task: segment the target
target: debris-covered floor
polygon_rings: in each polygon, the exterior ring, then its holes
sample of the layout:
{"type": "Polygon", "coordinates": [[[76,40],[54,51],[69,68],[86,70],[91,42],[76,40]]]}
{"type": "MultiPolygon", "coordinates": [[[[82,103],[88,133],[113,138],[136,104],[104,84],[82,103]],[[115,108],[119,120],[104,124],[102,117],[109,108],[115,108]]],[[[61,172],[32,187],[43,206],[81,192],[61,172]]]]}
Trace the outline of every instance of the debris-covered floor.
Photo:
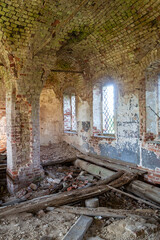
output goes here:
{"type": "MultiPolygon", "coordinates": [[[[41,162],[49,162],[48,166],[44,165],[45,177],[42,179],[37,179],[27,187],[19,191],[15,196],[11,196],[8,194],[4,194],[0,200],[2,205],[9,202],[13,204],[20,201],[27,201],[35,198],[58,193],[71,192],[78,189],[83,189],[95,185],[99,180],[97,177],[77,167],[71,162],[53,165],[50,162],[70,158],[75,158],[79,153],[77,150],[65,143],[55,144],[46,147],[41,147],[41,162]]],[[[0,239],[7,240],[20,240],[24,239],[34,240],[38,239],[45,240],[49,239],[62,240],[73,224],[76,222],[80,215],[67,212],[64,208],[62,213],[60,208],[52,207],[48,207],[32,213],[22,213],[4,217],[0,219],[0,239]]],[[[86,234],[85,235],[84,240],[128,240],[141,239],[160,240],[160,228],[159,215],[155,216],[149,213],[148,217],[133,216],[129,215],[124,218],[118,218],[97,216],[93,217],[93,221],[86,234]]],[[[115,191],[111,190],[98,196],[99,206],[107,209],[132,210],[141,209],[143,216],[143,212],[152,210],[153,208],[139,201],[135,200],[115,191]]],[[[69,206],[78,207],[85,207],[85,199],[69,204],[69,206]]],[[[118,189],[123,190],[123,186],[118,189]]]]}

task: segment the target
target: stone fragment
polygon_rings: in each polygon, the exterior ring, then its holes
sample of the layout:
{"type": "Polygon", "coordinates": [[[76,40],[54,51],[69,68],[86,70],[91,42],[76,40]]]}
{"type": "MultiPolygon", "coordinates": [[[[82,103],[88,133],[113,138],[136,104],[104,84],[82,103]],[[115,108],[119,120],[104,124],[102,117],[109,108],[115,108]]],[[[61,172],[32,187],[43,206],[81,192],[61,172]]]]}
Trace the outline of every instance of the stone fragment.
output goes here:
{"type": "Polygon", "coordinates": [[[58,184],[61,182],[61,179],[53,179],[53,183],[58,184]]]}
{"type": "Polygon", "coordinates": [[[125,230],[129,231],[133,236],[134,234],[134,238],[135,236],[136,238],[141,236],[144,235],[145,235],[145,230],[144,232],[145,227],[143,227],[140,223],[139,227],[138,227],[131,225],[126,225],[125,230]]]}
{"type": "Polygon", "coordinates": [[[64,236],[63,240],[82,240],[85,234],[92,223],[93,219],[93,218],[85,216],[80,216],[80,217],[77,221],[71,228],[68,233],[64,236]]]}
{"type": "Polygon", "coordinates": [[[52,211],[56,208],[52,207],[48,207],[47,206],[46,211],[52,211]]]}
{"type": "Polygon", "coordinates": [[[18,198],[22,198],[25,194],[26,195],[27,192],[25,188],[23,189],[22,189],[16,193],[16,197],[18,198]]]}
{"type": "Polygon", "coordinates": [[[95,176],[91,175],[87,174],[88,175],[80,175],[76,178],[81,181],[85,181],[92,182],[94,177],[95,176]]]}
{"type": "Polygon", "coordinates": [[[37,185],[33,183],[31,183],[29,187],[33,190],[36,191],[37,189],[37,185]]]}
{"type": "Polygon", "coordinates": [[[46,214],[45,213],[43,210],[39,210],[41,211],[38,211],[37,215],[39,216],[37,217],[42,217],[46,214]]]}
{"type": "Polygon", "coordinates": [[[89,199],[85,200],[85,206],[89,208],[95,208],[99,207],[99,199],[97,198],[91,198],[93,199],[89,199]]]}

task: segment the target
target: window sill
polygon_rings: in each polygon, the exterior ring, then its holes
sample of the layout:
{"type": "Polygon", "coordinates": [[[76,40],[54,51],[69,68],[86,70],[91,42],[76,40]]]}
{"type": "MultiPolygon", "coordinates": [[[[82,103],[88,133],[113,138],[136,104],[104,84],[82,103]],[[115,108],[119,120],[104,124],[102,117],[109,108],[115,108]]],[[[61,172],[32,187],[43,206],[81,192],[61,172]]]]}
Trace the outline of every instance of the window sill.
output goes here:
{"type": "Polygon", "coordinates": [[[93,137],[101,138],[110,139],[114,139],[112,140],[116,139],[115,135],[103,135],[93,134],[93,137]]]}
{"type": "Polygon", "coordinates": [[[64,131],[64,133],[76,135],[78,133],[75,131],[64,131]]]}

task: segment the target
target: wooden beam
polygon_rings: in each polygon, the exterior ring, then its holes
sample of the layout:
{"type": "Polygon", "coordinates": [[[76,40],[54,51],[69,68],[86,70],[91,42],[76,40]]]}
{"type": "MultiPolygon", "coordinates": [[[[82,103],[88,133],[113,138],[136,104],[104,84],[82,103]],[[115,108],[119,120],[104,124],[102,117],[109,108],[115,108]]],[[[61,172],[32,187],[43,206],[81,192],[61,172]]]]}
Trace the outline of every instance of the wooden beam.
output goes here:
{"type": "Polygon", "coordinates": [[[110,189],[124,195],[133,199],[137,200],[137,201],[145,203],[145,204],[154,207],[152,208],[160,209],[160,206],[154,204],[141,198],[137,197],[133,195],[120,190],[108,185],[107,185],[110,189]]]}
{"type": "Polygon", "coordinates": [[[83,200],[86,199],[103,194],[108,191],[110,190],[106,185],[109,180],[109,184],[109,185],[117,188],[129,183],[133,178],[134,176],[130,175],[132,174],[125,173],[120,177],[117,180],[117,176],[121,176],[119,175],[123,174],[118,172],[114,174],[114,175],[103,181],[100,181],[100,185],[74,190],[70,191],[71,192],[66,192],[55,194],[45,196],[37,198],[27,201],[26,202],[17,204],[18,205],[4,207],[0,207],[0,218],[2,218],[6,216],[7,215],[15,214],[23,212],[35,212],[41,209],[45,209],[47,207],[52,206],[56,207],[83,200]],[[112,178],[112,182],[110,182],[110,181],[112,178]],[[106,184],[103,183],[105,182],[106,184]]]}
{"type": "Polygon", "coordinates": [[[99,178],[104,179],[113,175],[114,173],[114,172],[105,168],[98,166],[94,164],[92,164],[88,162],[78,159],[74,162],[74,164],[75,166],[80,168],[97,177],[101,177],[99,178]]]}
{"type": "Polygon", "coordinates": [[[110,218],[108,217],[119,218],[125,218],[131,216],[140,216],[143,218],[149,219],[152,217],[160,218],[160,212],[156,210],[148,209],[137,209],[133,210],[115,209],[110,209],[105,207],[91,208],[81,207],[65,206],[61,206],[63,207],[55,208],[54,211],[56,212],[67,213],[71,213],[79,215],[83,215],[95,217],[96,216],[100,216],[110,218]]]}
{"type": "Polygon", "coordinates": [[[51,160],[47,161],[47,160],[44,161],[40,164],[44,167],[58,164],[63,164],[75,161],[76,159],[76,157],[71,157],[73,158],[69,157],[71,158],[63,158],[65,159],[61,158],[63,159],[51,160]]]}
{"type": "Polygon", "coordinates": [[[105,167],[112,170],[116,171],[123,170],[128,172],[137,173],[138,175],[142,175],[146,173],[146,171],[142,170],[137,168],[135,164],[130,163],[121,161],[121,160],[114,159],[110,159],[110,158],[97,155],[96,155],[89,153],[88,155],[80,154],[82,155],[77,155],[78,158],[83,159],[87,161],[95,164],[99,166],[105,167]]]}
{"type": "Polygon", "coordinates": [[[127,187],[127,190],[140,197],[147,200],[153,201],[159,204],[160,204],[160,188],[152,185],[148,183],[143,182],[138,180],[134,181],[127,187]]]}

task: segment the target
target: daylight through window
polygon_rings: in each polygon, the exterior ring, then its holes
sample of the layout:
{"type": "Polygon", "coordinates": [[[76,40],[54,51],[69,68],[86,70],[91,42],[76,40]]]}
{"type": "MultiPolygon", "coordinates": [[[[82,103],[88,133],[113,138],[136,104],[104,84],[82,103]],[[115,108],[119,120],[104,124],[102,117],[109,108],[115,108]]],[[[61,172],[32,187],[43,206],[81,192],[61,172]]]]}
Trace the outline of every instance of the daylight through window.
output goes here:
{"type": "Polygon", "coordinates": [[[64,94],[63,99],[63,104],[64,120],[64,130],[67,131],[76,131],[77,127],[76,120],[76,101],[75,94],[64,94]]]}
{"type": "Polygon", "coordinates": [[[115,133],[114,126],[114,86],[112,85],[104,85],[102,89],[102,115],[103,133],[106,134],[113,134],[115,133]]]}

